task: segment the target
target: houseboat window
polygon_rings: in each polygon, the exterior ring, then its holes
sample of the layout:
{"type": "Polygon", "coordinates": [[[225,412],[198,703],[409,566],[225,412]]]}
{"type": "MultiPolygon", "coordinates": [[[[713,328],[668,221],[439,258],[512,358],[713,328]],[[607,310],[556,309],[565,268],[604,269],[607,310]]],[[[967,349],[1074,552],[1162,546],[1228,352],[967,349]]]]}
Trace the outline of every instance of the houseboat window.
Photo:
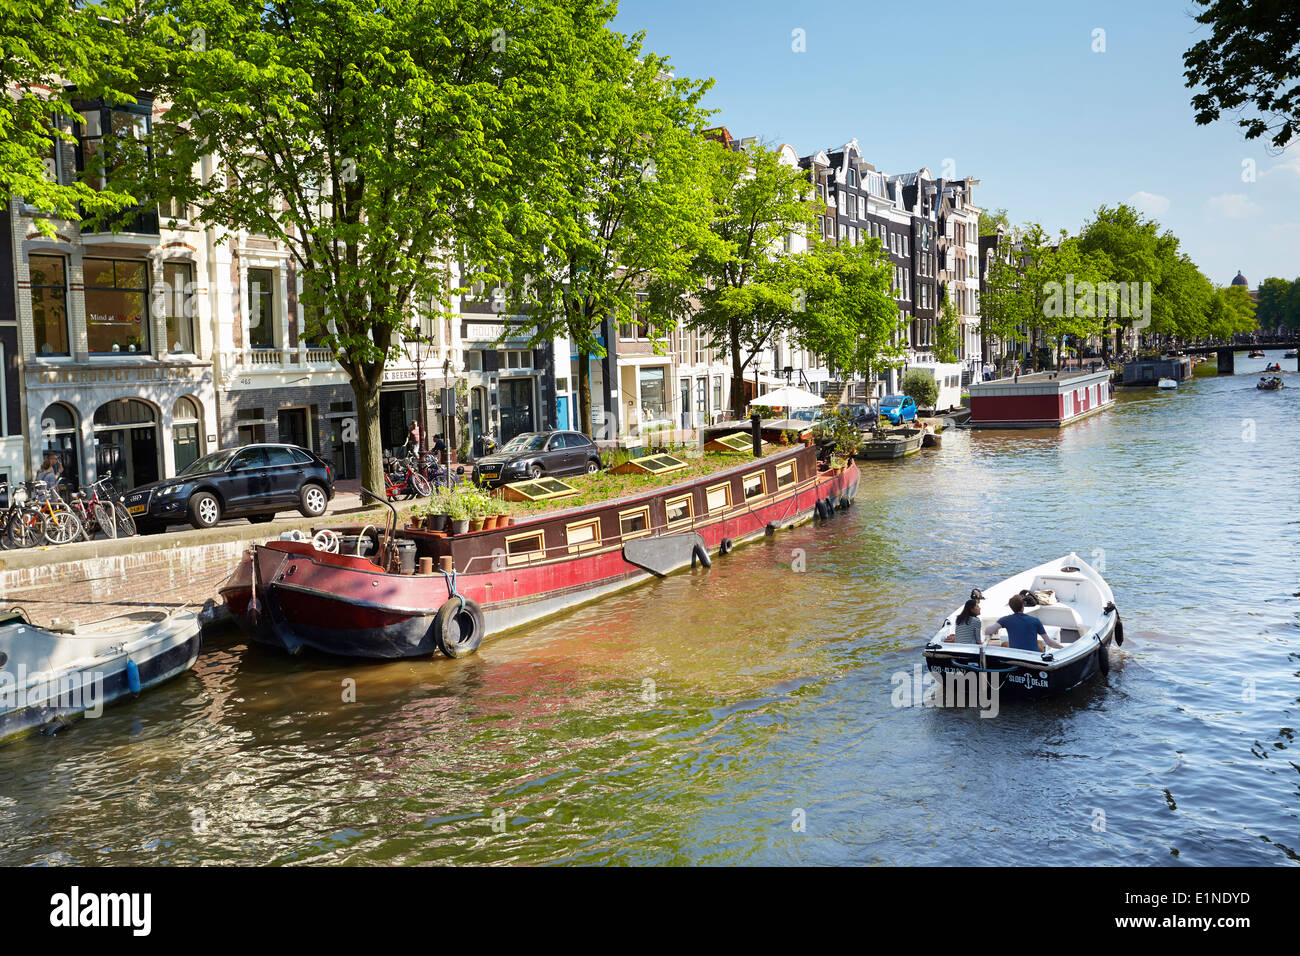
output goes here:
{"type": "Polygon", "coordinates": [[[745,500],[748,500],[753,498],[760,497],[765,494],[765,477],[764,473],[760,472],[743,477],[742,482],[745,500]]]}
{"type": "Polygon", "coordinates": [[[519,564],[544,559],[545,553],[542,532],[538,532],[519,535],[506,539],[506,555],[508,564],[519,564]]]}
{"type": "Polygon", "coordinates": [[[669,499],[665,502],[666,522],[669,527],[679,523],[691,521],[693,514],[693,503],[691,494],[669,499]]]}
{"type": "Polygon", "coordinates": [[[599,518],[566,525],[566,534],[569,552],[573,553],[600,547],[600,537],[599,518]]]}
{"type": "Polygon", "coordinates": [[[706,502],[708,513],[729,509],[731,503],[731,490],[729,482],[709,487],[706,493],[706,502]]]}
{"type": "Polygon", "coordinates": [[[649,533],[649,506],[638,509],[620,513],[620,531],[623,538],[635,537],[649,533]]]}
{"type": "Polygon", "coordinates": [[[775,473],[778,488],[783,488],[796,482],[794,461],[777,466],[775,473]]]}

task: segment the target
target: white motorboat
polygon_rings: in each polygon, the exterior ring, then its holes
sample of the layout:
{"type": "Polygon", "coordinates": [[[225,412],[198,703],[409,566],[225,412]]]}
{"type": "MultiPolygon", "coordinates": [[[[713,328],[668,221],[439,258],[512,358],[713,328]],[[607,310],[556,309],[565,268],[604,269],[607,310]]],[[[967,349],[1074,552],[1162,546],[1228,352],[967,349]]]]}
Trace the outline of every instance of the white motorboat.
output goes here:
{"type": "Polygon", "coordinates": [[[1065,646],[1057,650],[1039,639],[1039,650],[1025,650],[1009,647],[1005,628],[981,644],[958,642],[951,639],[960,607],[951,612],[923,651],[929,670],[942,680],[943,675],[987,674],[998,691],[1018,696],[1041,697],[1070,690],[1099,672],[1108,673],[1111,640],[1122,646],[1124,630],[1109,586],[1096,570],[1073,553],[1027,570],[981,591],[981,628],[1011,613],[1009,599],[1026,591],[1043,603],[1025,607],[1025,612],[1040,619],[1049,638],[1065,646]]]}
{"type": "Polygon", "coordinates": [[[21,611],[0,612],[0,742],[80,716],[98,716],[103,707],[125,697],[136,695],[191,668],[198,654],[201,641],[200,617],[189,609],[170,612],[159,609],[135,612],[86,626],[51,624],[48,629],[33,626],[21,611]]]}
{"type": "Polygon", "coordinates": [[[1178,386],[1177,381],[1171,378],[1160,378],[1157,384],[1157,388],[1163,390],[1175,390],[1178,386]]]}

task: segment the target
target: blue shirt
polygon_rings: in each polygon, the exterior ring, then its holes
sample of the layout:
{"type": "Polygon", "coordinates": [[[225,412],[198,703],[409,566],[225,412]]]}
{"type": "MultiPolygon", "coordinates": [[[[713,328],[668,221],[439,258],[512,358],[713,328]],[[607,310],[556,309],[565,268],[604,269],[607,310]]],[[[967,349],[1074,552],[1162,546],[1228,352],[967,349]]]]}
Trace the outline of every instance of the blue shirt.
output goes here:
{"type": "Polygon", "coordinates": [[[1044,626],[1040,620],[1034,616],[1019,612],[1000,618],[997,623],[1008,632],[1010,648],[1032,651],[1038,651],[1037,636],[1047,637],[1044,626]]]}

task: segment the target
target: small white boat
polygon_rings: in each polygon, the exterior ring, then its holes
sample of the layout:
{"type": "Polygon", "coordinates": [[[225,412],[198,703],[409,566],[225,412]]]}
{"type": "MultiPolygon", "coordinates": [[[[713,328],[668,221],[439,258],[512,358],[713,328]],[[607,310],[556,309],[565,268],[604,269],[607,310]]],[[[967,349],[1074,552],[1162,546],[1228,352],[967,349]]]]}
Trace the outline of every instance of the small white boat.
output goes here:
{"type": "Polygon", "coordinates": [[[1028,569],[984,590],[980,600],[981,628],[1010,614],[1009,599],[1025,591],[1048,597],[1052,602],[1025,607],[1025,612],[1040,619],[1049,638],[1065,646],[1057,650],[1039,639],[1040,650],[1025,650],[1009,647],[1005,628],[982,644],[950,641],[961,606],[952,612],[923,649],[928,669],[942,680],[943,675],[987,675],[1000,693],[1018,696],[1041,697],[1068,691],[1098,673],[1108,673],[1110,643],[1123,644],[1123,627],[1109,586],[1096,570],[1074,554],[1028,569]]]}
{"type": "Polygon", "coordinates": [[[1160,378],[1157,384],[1157,388],[1164,390],[1172,390],[1177,388],[1178,384],[1176,380],[1169,378],[1160,378]]]}
{"type": "Polygon", "coordinates": [[[186,609],[169,613],[161,609],[136,612],[82,627],[52,624],[49,629],[33,626],[20,611],[0,612],[0,743],[37,729],[52,727],[77,716],[98,716],[103,707],[124,697],[133,696],[191,668],[202,644],[199,615],[186,609]]]}

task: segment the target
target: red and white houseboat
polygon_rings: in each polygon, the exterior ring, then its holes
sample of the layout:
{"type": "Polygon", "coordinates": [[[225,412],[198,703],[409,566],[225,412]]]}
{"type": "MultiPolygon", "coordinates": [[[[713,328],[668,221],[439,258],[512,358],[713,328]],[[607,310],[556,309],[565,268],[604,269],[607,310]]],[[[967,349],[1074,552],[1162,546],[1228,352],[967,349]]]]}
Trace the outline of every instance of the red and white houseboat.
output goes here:
{"type": "Polygon", "coordinates": [[[507,527],[449,536],[436,532],[391,528],[376,559],[328,552],[333,543],[323,532],[311,541],[272,541],[253,547],[221,593],[233,616],[255,640],[296,652],[304,646],[339,655],[386,658],[428,655],[439,650],[455,658],[472,652],[486,638],[696,563],[710,564],[709,552],[727,554],[735,545],[849,506],[858,491],[859,471],[852,461],[835,471],[818,462],[816,448],[796,445],[685,481],[624,498],[530,516],[507,527]],[[431,560],[433,573],[395,573],[391,545],[398,542],[431,560]]]}
{"type": "Polygon", "coordinates": [[[1096,371],[1042,372],[982,382],[973,382],[969,385],[971,412],[967,427],[1028,429],[1061,427],[1102,411],[1112,405],[1114,400],[1111,390],[1111,373],[1107,368],[1096,371]]]}

